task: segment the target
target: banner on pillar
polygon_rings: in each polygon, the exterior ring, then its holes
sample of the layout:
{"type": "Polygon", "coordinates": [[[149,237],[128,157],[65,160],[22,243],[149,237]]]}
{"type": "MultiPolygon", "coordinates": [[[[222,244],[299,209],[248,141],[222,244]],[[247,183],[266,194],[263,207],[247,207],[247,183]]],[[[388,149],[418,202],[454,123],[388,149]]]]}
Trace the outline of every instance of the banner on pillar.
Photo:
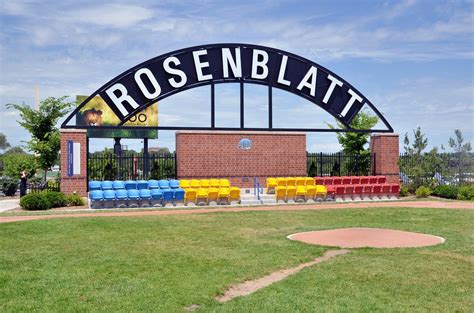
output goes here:
{"type": "Polygon", "coordinates": [[[81,170],[80,165],[80,152],[81,146],[80,148],[80,143],[74,142],[72,140],[68,140],[67,143],[67,174],[68,176],[79,175],[81,170]]]}

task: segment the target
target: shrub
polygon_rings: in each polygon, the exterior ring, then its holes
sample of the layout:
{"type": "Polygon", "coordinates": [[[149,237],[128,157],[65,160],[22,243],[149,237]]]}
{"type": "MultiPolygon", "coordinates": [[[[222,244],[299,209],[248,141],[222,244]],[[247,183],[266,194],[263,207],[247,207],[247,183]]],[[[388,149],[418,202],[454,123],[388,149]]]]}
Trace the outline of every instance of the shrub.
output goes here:
{"type": "Polygon", "coordinates": [[[431,193],[431,189],[425,186],[420,186],[416,191],[416,196],[417,198],[428,197],[431,193]]]}
{"type": "Polygon", "coordinates": [[[67,202],[66,197],[63,193],[55,191],[45,191],[47,192],[42,192],[46,198],[49,203],[49,208],[54,208],[63,207],[67,205],[67,202]]]}
{"type": "Polygon", "coordinates": [[[20,199],[20,205],[22,209],[27,210],[47,210],[51,208],[50,203],[47,197],[44,192],[41,192],[37,193],[33,193],[26,195],[20,199]]]}
{"type": "Polygon", "coordinates": [[[29,176],[29,178],[33,177],[36,171],[37,167],[36,161],[33,155],[22,154],[12,153],[14,154],[9,154],[3,158],[3,175],[14,178],[16,177],[20,178],[20,174],[22,170],[26,170],[29,176]]]}
{"type": "Polygon", "coordinates": [[[5,196],[14,196],[18,188],[18,183],[16,180],[9,178],[3,178],[1,182],[2,191],[5,196]]]}
{"type": "Polygon", "coordinates": [[[68,194],[70,195],[66,195],[66,199],[68,207],[69,206],[81,206],[85,205],[85,202],[83,198],[76,194],[68,194]]]}
{"type": "Polygon", "coordinates": [[[467,185],[465,186],[461,186],[458,191],[457,198],[459,200],[474,200],[474,185],[467,185]]]}
{"type": "Polygon", "coordinates": [[[436,187],[435,187],[432,193],[432,194],[443,198],[452,199],[456,199],[458,194],[458,187],[453,185],[440,185],[436,187]]]}
{"type": "Polygon", "coordinates": [[[408,187],[409,186],[401,185],[400,190],[400,197],[405,197],[410,195],[410,193],[408,187]]]}

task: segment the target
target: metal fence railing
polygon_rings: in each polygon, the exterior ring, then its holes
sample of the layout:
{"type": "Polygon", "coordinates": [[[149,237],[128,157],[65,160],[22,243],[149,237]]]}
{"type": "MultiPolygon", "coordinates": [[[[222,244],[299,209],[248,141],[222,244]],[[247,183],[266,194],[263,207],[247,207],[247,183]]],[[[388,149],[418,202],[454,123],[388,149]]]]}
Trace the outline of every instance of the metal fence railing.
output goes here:
{"type": "Polygon", "coordinates": [[[48,181],[46,182],[42,182],[28,183],[27,188],[30,193],[36,192],[47,191],[55,191],[59,192],[60,190],[60,181],[48,181]]]}
{"type": "Polygon", "coordinates": [[[420,185],[432,181],[443,184],[459,184],[474,183],[474,153],[427,153],[419,155],[411,155],[404,153],[399,157],[400,179],[404,184],[408,184],[412,183],[416,185],[420,185]]]}
{"type": "Polygon", "coordinates": [[[341,153],[307,153],[307,174],[312,177],[317,176],[353,176],[370,175],[374,174],[375,164],[375,154],[366,153],[360,154],[346,154],[339,152],[341,153]]]}
{"type": "Polygon", "coordinates": [[[107,180],[150,179],[171,179],[176,178],[176,153],[164,154],[129,154],[125,153],[120,157],[114,154],[88,154],[88,180],[107,180]]]}

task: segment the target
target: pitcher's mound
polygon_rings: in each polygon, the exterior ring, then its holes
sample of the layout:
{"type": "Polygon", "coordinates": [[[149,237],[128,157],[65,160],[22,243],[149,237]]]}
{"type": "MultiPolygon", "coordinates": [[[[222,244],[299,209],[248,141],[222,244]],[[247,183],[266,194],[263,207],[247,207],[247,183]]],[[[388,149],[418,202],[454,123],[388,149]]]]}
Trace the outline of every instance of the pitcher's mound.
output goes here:
{"type": "Polygon", "coordinates": [[[419,247],[436,245],[445,242],[444,238],[432,235],[388,229],[366,228],[345,228],[340,229],[306,232],[293,234],[288,236],[289,239],[294,240],[301,241],[306,243],[327,246],[335,246],[345,248],[359,248],[363,247],[386,248],[396,248],[419,247]]]}

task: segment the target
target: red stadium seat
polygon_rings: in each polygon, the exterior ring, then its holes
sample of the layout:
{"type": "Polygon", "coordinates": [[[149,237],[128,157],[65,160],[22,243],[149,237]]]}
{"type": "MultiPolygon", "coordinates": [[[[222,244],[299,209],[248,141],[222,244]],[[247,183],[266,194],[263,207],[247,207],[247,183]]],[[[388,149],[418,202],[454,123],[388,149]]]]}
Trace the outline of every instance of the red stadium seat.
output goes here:
{"type": "Polygon", "coordinates": [[[394,199],[398,199],[399,196],[400,186],[399,184],[390,184],[390,198],[394,199]]]}
{"type": "Polygon", "coordinates": [[[315,185],[325,185],[324,182],[324,178],[322,177],[314,177],[315,185]]]}
{"type": "Polygon", "coordinates": [[[342,179],[342,184],[345,185],[350,185],[351,183],[351,177],[348,176],[344,176],[340,179],[342,179]]]}
{"type": "Polygon", "coordinates": [[[323,180],[323,185],[328,186],[334,185],[333,184],[333,177],[324,177],[323,180]]]}
{"type": "Polygon", "coordinates": [[[354,186],[354,200],[360,200],[362,199],[363,191],[363,185],[362,185],[359,184],[354,186]]]}
{"type": "Polygon", "coordinates": [[[354,192],[354,186],[352,185],[345,185],[344,198],[344,200],[353,200],[354,192]]]}
{"type": "Polygon", "coordinates": [[[338,201],[342,201],[344,200],[345,190],[345,186],[343,185],[335,185],[335,200],[338,201]]]}
{"type": "Polygon", "coordinates": [[[377,178],[377,184],[385,184],[386,182],[386,177],[384,176],[376,176],[377,178]]]}
{"type": "Polygon", "coordinates": [[[351,182],[353,185],[357,185],[360,184],[360,177],[358,176],[352,176],[351,178],[351,182]]]}
{"type": "Polygon", "coordinates": [[[333,185],[328,185],[326,186],[327,192],[326,200],[332,201],[335,200],[335,189],[333,185]]]}
{"type": "Polygon", "coordinates": [[[363,197],[363,200],[370,200],[372,193],[372,185],[363,185],[363,189],[362,193],[363,197]]]}
{"type": "Polygon", "coordinates": [[[382,185],[380,184],[375,184],[377,185],[373,185],[372,192],[373,196],[375,196],[379,198],[381,198],[382,192],[382,185]]]}
{"type": "Polygon", "coordinates": [[[342,184],[342,180],[341,177],[333,177],[333,185],[340,185],[342,184]]]}
{"type": "Polygon", "coordinates": [[[377,176],[369,176],[369,184],[373,184],[371,185],[377,184],[377,180],[378,180],[377,176]]]}
{"type": "Polygon", "coordinates": [[[382,185],[381,197],[379,198],[384,199],[389,199],[391,192],[391,185],[389,184],[382,184],[381,187],[382,185]]]}
{"type": "Polygon", "coordinates": [[[360,179],[360,184],[364,185],[369,183],[369,177],[367,176],[361,176],[360,179]]]}

